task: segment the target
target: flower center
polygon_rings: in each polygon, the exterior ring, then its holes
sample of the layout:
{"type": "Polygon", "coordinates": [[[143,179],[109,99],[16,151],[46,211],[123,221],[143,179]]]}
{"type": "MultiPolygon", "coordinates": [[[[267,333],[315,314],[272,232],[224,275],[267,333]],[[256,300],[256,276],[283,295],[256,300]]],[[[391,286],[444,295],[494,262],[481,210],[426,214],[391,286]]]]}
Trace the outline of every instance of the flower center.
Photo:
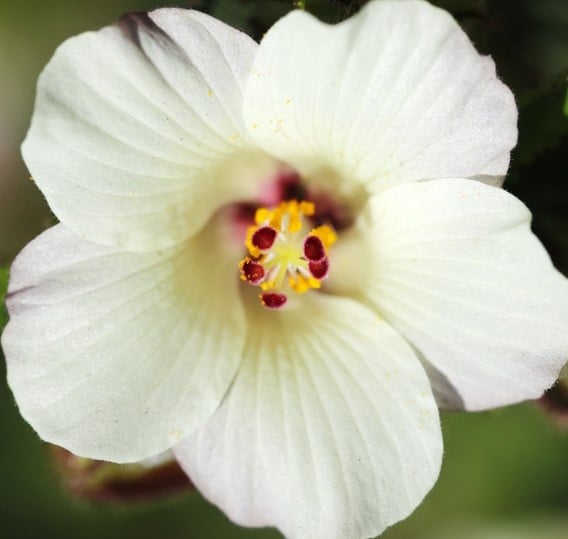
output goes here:
{"type": "Polygon", "coordinates": [[[334,230],[326,224],[313,229],[307,220],[315,214],[315,204],[305,201],[290,200],[279,204],[274,208],[259,208],[255,215],[255,225],[248,228],[245,244],[249,254],[239,264],[241,279],[261,289],[260,301],[267,308],[277,309],[285,305],[290,292],[301,294],[311,289],[320,289],[322,280],[328,275],[330,267],[328,251],[337,238],[334,230]]]}

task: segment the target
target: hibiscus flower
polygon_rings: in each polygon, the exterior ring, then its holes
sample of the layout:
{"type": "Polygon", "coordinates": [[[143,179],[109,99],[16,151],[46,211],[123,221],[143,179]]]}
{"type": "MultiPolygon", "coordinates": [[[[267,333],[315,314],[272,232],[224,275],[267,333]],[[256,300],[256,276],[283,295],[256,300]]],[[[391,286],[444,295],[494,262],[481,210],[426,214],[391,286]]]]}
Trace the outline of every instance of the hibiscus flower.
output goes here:
{"type": "Polygon", "coordinates": [[[71,38],[58,49],[40,77],[32,125],[23,146],[24,160],[60,223],[31,242],[13,263],[7,302],[10,320],[2,338],[10,384],[22,414],[42,438],[82,456],[118,462],[140,461],[170,448],[199,490],[237,523],[247,526],[276,526],[289,538],[359,539],[374,536],[406,516],[420,503],[437,478],[443,450],[437,406],[479,410],[538,397],[555,379],[568,353],[568,286],[530,230],[530,213],[521,202],[500,188],[516,138],[516,108],[512,94],[497,78],[492,60],[479,54],[449,14],[420,0],[374,0],[348,21],[331,27],[298,10],[279,20],[258,45],[244,34],[200,12],[173,8],[125,16],[118,25],[71,38]]]}

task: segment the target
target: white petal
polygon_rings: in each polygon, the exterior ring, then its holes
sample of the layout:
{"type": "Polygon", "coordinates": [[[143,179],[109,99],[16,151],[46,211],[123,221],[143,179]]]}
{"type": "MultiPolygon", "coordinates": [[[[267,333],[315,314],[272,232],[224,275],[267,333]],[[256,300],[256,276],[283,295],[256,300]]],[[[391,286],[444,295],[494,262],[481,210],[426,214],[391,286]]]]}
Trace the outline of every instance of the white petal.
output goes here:
{"type": "Polygon", "coordinates": [[[242,367],[221,408],[203,428],[174,448],[175,455],[201,492],[239,524],[251,526],[274,525],[289,539],[360,539],[377,535],[388,526],[405,517],[420,503],[438,475],[442,446],[438,415],[427,377],[411,349],[397,333],[363,306],[350,300],[313,294],[311,298],[306,297],[302,307],[285,312],[262,312],[252,320],[242,367]]]}
{"type": "Polygon", "coordinates": [[[295,165],[306,174],[322,175],[328,169],[337,170],[344,180],[359,180],[373,191],[396,182],[447,177],[483,177],[483,181],[498,182],[507,171],[510,151],[516,142],[516,108],[512,94],[497,78],[493,61],[478,54],[463,31],[448,13],[424,1],[370,1],[359,14],[336,26],[325,25],[304,12],[293,12],[276,23],[263,39],[253,65],[244,103],[246,125],[259,145],[273,154],[295,165]]]}
{"type": "Polygon", "coordinates": [[[150,469],[154,468],[159,467],[167,463],[174,462],[175,458],[172,449],[167,450],[162,452],[138,462],[136,463],[145,468],[150,469]]]}
{"type": "Polygon", "coordinates": [[[437,386],[443,389],[443,378],[447,379],[446,392],[454,388],[460,397],[444,395],[448,405],[457,406],[461,398],[466,409],[484,409],[539,397],[555,380],[568,355],[568,281],[555,270],[545,250],[530,229],[531,214],[520,201],[503,190],[469,180],[449,179],[393,187],[374,197],[370,204],[370,219],[361,221],[358,226],[366,232],[368,245],[363,247],[360,262],[367,270],[366,279],[361,281],[357,296],[366,298],[416,347],[435,368],[437,386]]]}
{"type": "Polygon", "coordinates": [[[60,46],[40,77],[32,125],[23,146],[24,157],[32,175],[59,219],[74,231],[95,242],[137,250],[168,247],[196,232],[219,206],[236,198],[249,196],[267,169],[266,159],[252,154],[241,119],[242,91],[257,45],[245,35],[201,13],[178,9],[163,9],[151,13],[125,16],[118,26],[78,35],[60,46]]]}
{"type": "Polygon", "coordinates": [[[157,254],[127,253],[79,240],[61,224],[43,234],[24,249],[13,265],[7,301],[10,320],[1,340],[8,366],[8,379],[22,414],[44,440],[58,444],[81,456],[120,462],[141,460],[163,451],[191,432],[217,408],[233,377],[240,360],[244,338],[244,318],[234,275],[237,270],[216,254],[219,250],[211,233],[202,233],[180,247],[157,254]]]}

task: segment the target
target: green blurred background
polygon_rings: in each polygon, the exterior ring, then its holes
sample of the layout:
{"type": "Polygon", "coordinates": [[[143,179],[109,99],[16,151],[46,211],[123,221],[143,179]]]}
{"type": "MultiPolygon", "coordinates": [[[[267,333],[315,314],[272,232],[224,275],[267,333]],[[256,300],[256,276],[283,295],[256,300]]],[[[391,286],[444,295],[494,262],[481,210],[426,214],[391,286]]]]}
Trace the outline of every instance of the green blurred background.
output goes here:
{"type": "MultiPolygon", "coordinates": [[[[443,423],[446,452],[441,478],[422,506],[408,519],[382,536],[391,539],[568,539],[568,427],[561,428],[537,405],[530,403],[488,413],[478,414],[444,414],[443,423]]],[[[568,67],[568,0],[442,0],[433,2],[451,11],[473,39],[479,49],[494,56],[500,76],[513,88],[520,108],[520,138],[506,187],[525,201],[535,216],[534,226],[561,271],[568,275],[568,119],[565,114],[568,67]]],[[[0,267],[7,265],[27,241],[55,222],[20,159],[19,148],[31,116],[36,78],[58,44],[71,35],[108,24],[127,11],[138,11],[169,4],[202,8],[258,38],[278,17],[293,7],[290,0],[201,0],[170,2],[139,0],[0,0],[0,267]]],[[[150,503],[120,504],[89,503],[72,498],[61,485],[50,453],[19,415],[5,381],[5,368],[2,360],[0,395],[0,536],[8,538],[161,538],[279,538],[273,530],[245,530],[232,525],[221,513],[192,491],[150,503]]],[[[328,21],[339,21],[363,1],[307,0],[307,8],[328,21]]]]}

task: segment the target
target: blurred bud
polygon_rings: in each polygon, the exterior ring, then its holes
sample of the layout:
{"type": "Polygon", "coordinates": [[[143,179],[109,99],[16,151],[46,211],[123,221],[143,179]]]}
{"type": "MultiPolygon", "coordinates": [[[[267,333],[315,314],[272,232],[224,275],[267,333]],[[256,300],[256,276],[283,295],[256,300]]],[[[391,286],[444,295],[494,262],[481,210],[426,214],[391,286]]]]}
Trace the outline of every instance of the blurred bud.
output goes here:
{"type": "Polygon", "coordinates": [[[542,407],[561,428],[568,428],[568,363],[561,372],[558,380],[555,385],[546,392],[539,402],[542,407]]]}
{"type": "Polygon", "coordinates": [[[187,476],[181,469],[170,452],[162,454],[139,463],[129,464],[118,464],[99,461],[79,457],[58,446],[51,446],[51,451],[59,474],[64,485],[73,496],[90,501],[103,502],[125,502],[148,501],[194,488],[187,476]]]}

